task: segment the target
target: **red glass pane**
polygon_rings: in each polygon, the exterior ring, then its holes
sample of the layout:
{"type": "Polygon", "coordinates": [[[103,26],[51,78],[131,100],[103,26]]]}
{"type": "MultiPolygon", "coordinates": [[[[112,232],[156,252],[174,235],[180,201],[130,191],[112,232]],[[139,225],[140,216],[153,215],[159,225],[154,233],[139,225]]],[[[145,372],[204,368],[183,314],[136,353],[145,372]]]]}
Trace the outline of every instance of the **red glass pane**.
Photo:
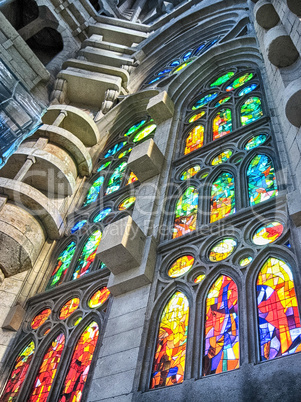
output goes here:
{"type": "Polygon", "coordinates": [[[78,307],[80,303],[80,299],[78,298],[74,298],[70,300],[61,308],[59,319],[63,320],[69,317],[78,307]]]}
{"type": "Polygon", "coordinates": [[[32,321],[31,326],[34,330],[38,328],[47,320],[51,313],[51,309],[45,309],[35,317],[32,321]]]}

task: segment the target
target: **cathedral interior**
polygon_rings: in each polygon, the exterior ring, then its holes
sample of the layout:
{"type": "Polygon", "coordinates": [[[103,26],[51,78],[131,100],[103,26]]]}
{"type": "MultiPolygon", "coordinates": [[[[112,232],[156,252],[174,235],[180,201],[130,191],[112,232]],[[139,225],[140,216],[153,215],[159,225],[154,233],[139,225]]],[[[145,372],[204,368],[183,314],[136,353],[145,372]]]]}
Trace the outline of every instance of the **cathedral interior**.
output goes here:
{"type": "Polygon", "coordinates": [[[169,402],[231,402],[265,401],[297,402],[301,394],[301,268],[301,86],[301,0],[0,0],[0,402],[169,402]]]}

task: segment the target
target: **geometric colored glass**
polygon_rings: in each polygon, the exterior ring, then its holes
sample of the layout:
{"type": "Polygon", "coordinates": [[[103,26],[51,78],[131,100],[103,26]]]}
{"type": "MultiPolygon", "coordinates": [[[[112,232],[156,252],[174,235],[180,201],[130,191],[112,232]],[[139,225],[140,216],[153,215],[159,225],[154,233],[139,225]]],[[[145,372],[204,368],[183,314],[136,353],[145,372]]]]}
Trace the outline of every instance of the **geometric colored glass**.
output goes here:
{"type": "Polygon", "coordinates": [[[72,227],[71,231],[71,235],[72,234],[81,229],[87,222],[87,220],[82,220],[78,222],[72,227]]]}
{"type": "Polygon", "coordinates": [[[77,279],[86,274],[90,271],[90,267],[94,260],[96,256],[96,252],[102,237],[102,232],[99,230],[95,230],[92,234],[88,239],[84,246],[81,254],[78,260],[77,266],[75,268],[73,273],[72,280],[73,280],[77,279]]]}
{"type": "Polygon", "coordinates": [[[141,128],[146,121],[147,120],[143,120],[138,123],[130,127],[128,131],[124,134],[124,136],[128,136],[132,134],[140,128],[141,128]]]}
{"type": "Polygon", "coordinates": [[[280,356],[289,355],[301,351],[301,330],[299,314],[292,273],[290,267],[283,261],[277,258],[272,257],[267,260],[260,271],[257,280],[257,298],[260,344],[260,349],[261,361],[270,360],[280,356]]]}
{"type": "Polygon", "coordinates": [[[227,102],[232,98],[230,97],[226,97],[221,99],[214,105],[214,107],[218,107],[223,104],[227,102]]]}
{"type": "Polygon", "coordinates": [[[97,172],[101,172],[99,171],[103,170],[110,165],[112,161],[109,161],[100,166],[97,170],[97,172]]]}
{"type": "Polygon", "coordinates": [[[125,145],[128,143],[126,142],[121,142],[117,144],[116,144],[111,148],[108,150],[104,157],[105,158],[107,158],[114,155],[116,153],[125,145]]]}
{"type": "Polygon", "coordinates": [[[226,162],[231,156],[232,155],[232,151],[228,149],[222,152],[222,153],[218,155],[212,160],[211,164],[214,166],[215,166],[222,163],[226,162]]]}
{"type": "Polygon", "coordinates": [[[247,170],[248,188],[249,195],[250,205],[255,205],[274,197],[278,195],[277,184],[273,164],[270,158],[266,155],[256,155],[251,161],[247,170]]]}
{"type": "Polygon", "coordinates": [[[210,84],[210,87],[219,86],[226,82],[227,81],[232,77],[233,77],[234,73],[235,72],[229,72],[225,74],[217,79],[217,80],[210,84]]]}
{"type": "Polygon", "coordinates": [[[239,92],[239,95],[240,97],[245,95],[249,93],[255,89],[257,88],[258,84],[251,84],[251,85],[246,87],[239,92]]]}
{"type": "Polygon", "coordinates": [[[236,284],[229,276],[221,275],[216,281],[210,289],[207,297],[206,304],[205,341],[204,342],[203,373],[204,376],[233,370],[239,367],[239,333],[238,310],[238,293],[236,284]]]}
{"type": "Polygon", "coordinates": [[[99,222],[103,220],[112,210],[111,208],[107,208],[103,210],[93,219],[93,222],[99,222]]]}
{"type": "Polygon", "coordinates": [[[84,206],[86,206],[90,204],[91,203],[95,202],[99,194],[104,181],[104,177],[102,176],[101,176],[94,182],[90,188],[88,193],[87,193],[85,201],[83,205],[84,206]]]}
{"type": "Polygon", "coordinates": [[[154,124],[152,124],[147,126],[142,130],[133,138],[133,142],[135,143],[140,141],[146,137],[148,136],[155,131],[157,126],[154,124]]]}
{"type": "Polygon", "coordinates": [[[189,123],[195,122],[196,121],[201,118],[201,117],[205,115],[205,113],[207,112],[203,111],[201,113],[193,115],[189,120],[189,123]]]}
{"type": "Polygon", "coordinates": [[[190,255],[186,255],[177,259],[170,267],[168,271],[168,276],[172,278],[175,278],[183,275],[191,269],[193,265],[194,261],[194,257],[190,255]]]}
{"type": "Polygon", "coordinates": [[[123,202],[119,204],[118,209],[119,210],[121,211],[129,209],[135,202],[136,201],[136,197],[129,197],[127,198],[126,198],[123,202]]]}
{"type": "Polygon", "coordinates": [[[60,311],[59,319],[63,320],[69,317],[78,307],[80,303],[80,299],[78,298],[74,298],[70,300],[62,307],[62,308],[60,311]]]}
{"type": "Polygon", "coordinates": [[[280,222],[275,221],[260,227],[255,233],[253,236],[252,240],[254,244],[259,245],[265,245],[271,243],[275,241],[280,237],[283,232],[284,227],[283,226],[280,222]]]}
{"type": "Polygon", "coordinates": [[[132,151],[132,148],[130,148],[126,150],[118,155],[118,159],[121,159],[122,158],[132,151]]]}
{"type": "Polygon", "coordinates": [[[199,125],[195,127],[189,132],[189,133],[186,139],[185,149],[184,151],[184,155],[186,155],[202,147],[203,146],[204,138],[204,126],[200,125],[199,125]]]}
{"type": "Polygon", "coordinates": [[[110,295],[110,291],[106,288],[108,287],[103,287],[93,294],[89,300],[88,305],[91,308],[97,308],[104,304],[108,299],[110,295]]]}
{"type": "Polygon", "coordinates": [[[219,139],[220,138],[232,132],[232,123],[231,110],[229,109],[221,109],[216,115],[213,121],[213,140],[219,139]]]}
{"type": "Polygon", "coordinates": [[[139,180],[138,179],[136,175],[132,172],[131,172],[128,180],[126,184],[127,185],[135,182],[139,180]]]}
{"type": "Polygon", "coordinates": [[[73,240],[72,242],[68,244],[66,248],[61,252],[57,259],[56,265],[51,276],[47,285],[46,290],[51,289],[61,284],[65,276],[70,265],[76,249],[76,244],[73,240]]]}
{"type": "Polygon", "coordinates": [[[243,258],[239,261],[239,265],[242,267],[244,267],[248,265],[252,262],[253,258],[250,256],[248,257],[243,258]]]}
{"type": "Polygon", "coordinates": [[[39,314],[35,316],[31,323],[31,327],[34,331],[35,330],[41,326],[47,320],[51,313],[51,309],[44,309],[44,310],[39,313],[39,314]]]}
{"type": "Polygon", "coordinates": [[[82,398],[84,387],[87,380],[88,374],[99,335],[99,328],[97,323],[94,321],[84,330],[75,347],[64,383],[59,400],[59,402],[65,402],[69,401],[80,402],[82,398]]]}
{"type": "Polygon", "coordinates": [[[211,194],[210,223],[214,222],[225,217],[233,214],[236,212],[235,205],[235,190],[234,179],[231,173],[224,172],[212,183],[211,194]]]}
{"type": "Polygon", "coordinates": [[[182,292],[177,291],[171,298],[165,307],[161,316],[152,370],[150,388],[153,389],[172,385],[182,383],[184,378],[186,350],[188,328],[189,312],[189,305],[187,297],[182,292]]]}
{"type": "Polygon", "coordinates": [[[215,244],[210,251],[209,258],[210,261],[214,262],[218,262],[223,260],[229,257],[234,251],[237,245],[237,241],[235,239],[231,238],[225,238],[216,244],[215,244]]]}
{"type": "Polygon", "coordinates": [[[82,321],[82,317],[79,317],[74,321],[73,325],[76,326],[82,321]]]}
{"type": "Polygon", "coordinates": [[[191,60],[182,64],[172,72],[172,74],[176,73],[182,70],[188,66],[193,60],[191,60]]]}
{"type": "Polygon", "coordinates": [[[196,110],[202,107],[214,99],[218,96],[218,93],[216,92],[212,93],[211,93],[207,95],[206,95],[200,99],[192,106],[192,110],[196,110]]]}
{"type": "Polygon", "coordinates": [[[250,139],[245,146],[245,150],[250,150],[261,145],[262,144],[266,141],[267,137],[265,134],[261,134],[256,136],[255,136],[250,139]]]}
{"type": "Polygon", "coordinates": [[[109,180],[106,191],[106,195],[110,194],[116,191],[120,188],[123,177],[127,166],[127,162],[122,162],[114,171],[109,180]]]}
{"type": "Polygon", "coordinates": [[[181,174],[180,180],[186,180],[194,176],[199,172],[201,168],[200,165],[196,165],[186,170],[188,171],[183,171],[181,174]]]}
{"type": "Polygon", "coordinates": [[[203,281],[206,276],[207,275],[202,274],[200,275],[199,275],[194,279],[194,283],[196,283],[196,284],[201,282],[202,281],[203,281]]]}
{"type": "Polygon", "coordinates": [[[243,75],[235,80],[234,81],[232,84],[227,87],[226,86],[226,91],[231,91],[234,89],[238,88],[243,85],[248,81],[253,78],[253,74],[251,73],[247,73],[243,75]]]}
{"type": "Polygon", "coordinates": [[[242,105],[241,110],[241,122],[242,126],[249,124],[257,120],[264,115],[262,110],[260,98],[256,97],[251,97],[242,105]]]}
{"type": "Polygon", "coordinates": [[[41,365],[33,386],[28,402],[46,402],[58,367],[64,347],[65,343],[65,335],[61,332],[51,344],[43,358],[41,365]]]}
{"type": "Polygon", "coordinates": [[[35,345],[33,341],[32,341],[20,352],[15,361],[14,367],[11,373],[3,393],[1,397],[1,402],[11,402],[16,401],[25,378],[28,370],[35,351],[35,345]]]}
{"type": "Polygon", "coordinates": [[[179,199],[176,205],[174,226],[172,239],[179,237],[196,229],[196,223],[198,207],[198,193],[195,187],[191,186],[190,185],[179,199]]]}

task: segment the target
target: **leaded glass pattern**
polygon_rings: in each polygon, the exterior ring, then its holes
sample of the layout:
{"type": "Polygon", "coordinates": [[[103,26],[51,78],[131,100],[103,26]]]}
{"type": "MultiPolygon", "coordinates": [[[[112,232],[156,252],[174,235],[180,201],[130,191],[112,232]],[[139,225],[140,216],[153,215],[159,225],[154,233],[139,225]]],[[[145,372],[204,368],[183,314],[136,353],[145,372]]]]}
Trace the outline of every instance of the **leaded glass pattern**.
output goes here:
{"type": "Polygon", "coordinates": [[[211,201],[210,218],[210,222],[214,222],[227,216],[231,215],[235,213],[235,193],[234,178],[232,174],[224,172],[216,179],[212,185],[211,194],[211,201]]]}
{"type": "Polygon", "coordinates": [[[175,218],[173,232],[173,238],[175,238],[186,234],[196,229],[196,225],[198,206],[198,192],[193,186],[189,186],[183,194],[178,201],[176,205],[175,218]]]}
{"type": "Polygon", "coordinates": [[[198,125],[191,130],[186,139],[186,141],[184,153],[186,155],[193,151],[202,147],[203,146],[204,136],[204,128],[202,125],[198,125]]]}
{"type": "Polygon", "coordinates": [[[213,121],[213,140],[219,139],[220,138],[232,132],[232,117],[231,110],[229,109],[221,109],[216,115],[213,121]]]}
{"type": "Polygon", "coordinates": [[[34,330],[38,329],[38,328],[44,324],[49,317],[51,313],[51,309],[49,308],[47,308],[40,312],[39,314],[35,316],[31,323],[31,328],[34,330]]]}
{"type": "Polygon", "coordinates": [[[99,195],[101,187],[102,187],[104,181],[104,177],[102,176],[101,176],[93,183],[89,190],[87,194],[86,199],[84,203],[84,206],[86,206],[96,201],[99,195]]]}
{"type": "Polygon", "coordinates": [[[61,284],[65,276],[70,265],[76,249],[76,244],[73,240],[60,254],[57,260],[57,262],[47,286],[46,289],[51,289],[61,284]]]}

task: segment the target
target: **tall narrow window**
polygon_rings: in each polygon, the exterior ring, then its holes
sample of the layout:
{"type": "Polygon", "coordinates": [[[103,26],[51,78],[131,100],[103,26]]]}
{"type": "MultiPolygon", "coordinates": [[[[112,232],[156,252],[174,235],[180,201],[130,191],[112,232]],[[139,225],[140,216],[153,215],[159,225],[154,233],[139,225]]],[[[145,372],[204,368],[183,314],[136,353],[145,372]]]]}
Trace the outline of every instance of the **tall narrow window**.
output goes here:
{"type": "Polygon", "coordinates": [[[177,291],[171,298],[164,309],[161,317],[156,345],[155,355],[153,365],[150,388],[157,388],[177,384],[183,382],[185,368],[186,346],[188,328],[189,312],[189,305],[187,297],[181,292],[177,291]]]}
{"type": "Polygon", "coordinates": [[[94,260],[96,256],[96,252],[100,242],[102,236],[102,232],[100,230],[96,230],[88,239],[79,258],[77,265],[74,271],[72,279],[76,279],[86,274],[90,271],[90,267],[94,260]]]}
{"type": "Polygon", "coordinates": [[[59,364],[64,347],[65,343],[65,335],[61,332],[55,339],[50,346],[45,354],[37,376],[34,383],[28,402],[46,402],[59,364]]]}
{"type": "Polygon", "coordinates": [[[104,181],[104,177],[102,176],[95,180],[94,182],[91,186],[86,196],[85,203],[84,201],[84,206],[86,206],[96,201],[97,197],[99,196],[100,190],[102,186],[104,181]]]}
{"type": "Polygon", "coordinates": [[[199,126],[194,127],[189,133],[186,139],[184,154],[186,155],[202,147],[204,142],[204,127],[201,125],[197,125],[199,126]]]}
{"type": "Polygon", "coordinates": [[[273,164],[270,158],[266,155],[256,155],[252,160],[249,165],[247,170],[248,188],[249,195],[250,205],[255,205],[278,195],[277,185],[274,168],[273,164]]]}
{"type": "Polygon", "coordinates": [[[189,186],[186,190],[182,196],[181,196],[176,205],[175,218],[173,232],[173,238],[179,237],[196,229],[196,223],[198,207],[198,193],[194,186],[189,186]]]}
{"type": "Polygon", "coordinates": [[[256,97],[252,97],[248,99],[247,99],[241,108],[241,123],[243,126],[251,123],[257,120],[264,115],[262,110],[260,98],[256,97]]]}
{"type": "Polygon", "coordinates": [[[5,402],[16,401],[25,378],[35,351],[35,345],[32,340],[20,353],[16,358],[14,367],[10,375],[10,377],[7,383],[3,393],[1,397],[1,402],[5,402]]]}
{"type": "Polygon", "coordinates": [[[203,370],[203,375],[219,373],[235,369],[239,367],[239,334],[238,311],[238,296],[237,287],[234,281],[228,276],[222,275],[216,281],[210,289],[207,297],[206,306],[205,341],[204,347],[203,370]]]}
{"type": "Polygon", "coordinates": [[[257,283],[257,297],[260,343],[260,350],[261,360],[269,360],[301,351],[301,328],[297,302],[292,274],[290,267],[282,260],[273,257],[268,259],[261,269],[258,276],[257,283]]]}
{"type": "Polygon", "coordinates": [[[76,243],[73,241],[62,251],[57,259],[56,265],[46,288],[46,290],[51,289],[61,284],[66,274],[71,262],[76,249],[76,243]]]}
{"type": "Polygon", "coordinates": [[[224,172],[216,179],[212,185],[211,192],[211,198],[210,221],[211,223],[230,215],[235,213],[235,199],[234,178],[230,173],[224,172]]]}
{"type": "Polygon", "coordinates": [[[96,322],[92,322],[83,332],[75,348],[64,384],[59,400],[60,402],[73,401],[80,402],[82,398],[83,390],[86,382],[94,352],[97,342],[99,334],[99,328],[96,322]]]}
{"type": "Polygon", "coordinates": [[[232,119],[231,110],[229,109],[223,109],[218,112],[213,121],[213,140],[219,139],[220,138],[232,132],[232,119]]]}

